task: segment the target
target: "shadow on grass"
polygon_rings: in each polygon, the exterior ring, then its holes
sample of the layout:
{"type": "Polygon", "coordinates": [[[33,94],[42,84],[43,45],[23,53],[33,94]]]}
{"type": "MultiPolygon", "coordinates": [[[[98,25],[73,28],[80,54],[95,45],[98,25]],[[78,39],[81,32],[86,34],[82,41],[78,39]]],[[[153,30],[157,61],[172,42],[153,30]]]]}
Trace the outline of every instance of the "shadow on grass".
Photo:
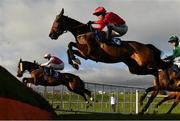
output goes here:
{"type": "Polygon", "coordinates": [[[140,119],[145,120],[175,120],[180,119],[180,114],[150,114],[138,115],[132,114],[134,115],[118,114],[108,114],[96,113],[93,113],[89,114],[62,114],[58,115],[57,119],[59,120],[63,119],[61,120],[142,120],[140,119]]]}

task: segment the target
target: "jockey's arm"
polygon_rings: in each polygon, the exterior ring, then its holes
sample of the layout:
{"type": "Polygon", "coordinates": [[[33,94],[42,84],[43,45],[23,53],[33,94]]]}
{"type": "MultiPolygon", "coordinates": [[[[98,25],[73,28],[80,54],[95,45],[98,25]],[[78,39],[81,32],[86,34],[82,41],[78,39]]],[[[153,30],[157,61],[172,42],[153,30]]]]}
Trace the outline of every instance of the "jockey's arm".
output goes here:
{"type": "Polygon", "coordinates": [[[178,57],[180,57],[180,47],[176,47],[173,51],[173,54],[165,58],[165,60],[173,60],[178,57]]]}
{"type": "Polygon", "coordinates": [[[51,59],[45,63],[41,64],[41,66],[45,66],[49,67],[50,64],[53,60],[53,58],[49,58],[51,59]]]}
{"type": "Polygon", "coordinates": [[[104,20],[97,20],[99,21],[94,21],[93,24],[97,25],[92,27],[94,27],[94,28],[100,31],[102,31],[105,26],[104,22],[102,21],[104,20]]]}
{"type": "Polygon", "coordinates": [[[175,57],[173,58],[180,57],[180,47],[178,47],[174,50],[173,51],[173,55],[171,56],[175,57]]]}
{"type": "Polygon", "coordinates": [[[169,56],[163,59],[166,60],[173,60],[175,58],[172,56],[173,55],[169,56]]]}

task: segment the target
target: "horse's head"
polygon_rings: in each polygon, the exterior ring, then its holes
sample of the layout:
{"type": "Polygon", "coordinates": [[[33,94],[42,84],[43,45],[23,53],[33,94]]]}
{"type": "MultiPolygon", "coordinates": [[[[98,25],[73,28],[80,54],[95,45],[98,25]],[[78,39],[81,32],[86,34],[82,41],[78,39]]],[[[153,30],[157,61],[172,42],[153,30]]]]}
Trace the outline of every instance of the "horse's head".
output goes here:
{"type": "Polygon", "coordinates": [[[22,77],[25,70],[23,67],[23,64],[22,59],[20,59],[18,64],[17,71],[17,77],[22,77]]]}
{"type": "Polygon", "coordinates": [[[51,28],[51,30],[49,36],[51,39],[58,39],[58,37],[64,33],[66,30],[67,32],[67,26],[65,21],[64,18],[63,13],[64,15],[64,9],[62,9],[59,15],[57,15],[55,19],[51,28]]]}
{"type": "Polygon", "coordinates": [[[39,65],[34,62],[35,63],[33,63],[26,61],[22,61],[22,59],[20,59],[18,64],[17,71],[17,77],[22,77],[24,73],[26,70],[30,72],[40,67],[39,66],[39,65]]]}
{"type": "Polygon", "coordinates": [[[70,31],[75,37],[81,34],[86,33],[91,31],[90,27],[86,24],[84,24],[78,21],[67,16],[62,15],[64,14],[64,9],[62,9],[59,15],[57,15],[54,21],[50,31],[49,37],[52,39],[59,39],[57,38],[65,32],[70,31]]]}

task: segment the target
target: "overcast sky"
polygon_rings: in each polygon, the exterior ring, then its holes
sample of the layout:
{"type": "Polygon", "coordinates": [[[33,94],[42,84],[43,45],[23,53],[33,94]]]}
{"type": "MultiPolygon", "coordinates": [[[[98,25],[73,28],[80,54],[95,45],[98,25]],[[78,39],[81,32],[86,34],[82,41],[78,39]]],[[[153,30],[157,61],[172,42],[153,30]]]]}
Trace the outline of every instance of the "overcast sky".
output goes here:
{"type": "MultiPolygon", "coordinates": [[[[112,11],[120,15],[127,23],[129,29],[126,35],[121,38],[127,40],[133,40],[138,41],[144,43],[150,43],[154,45],[163,51],[165,56],[171,54],[172,48],[167,41],[171,34],[174,34],[180,37],[180,0],[1,0],[0,5],[0,64],[5,67],[11,72],[15,75],[16,74],[17,64],[20,58],[31,61],[36,60],[40,63],[47,61],[43,59],[43,55],[48,52],[49,52],[61,58],[65,63],[65,69],[64,71],[77,74],[86,81],[89,81],[103,83],[113,83],[122,82],[120,84],[129,84],[130,80],[136,78],[144,78],[144,76],[131,75],[128,70],[126,66],[122,63],[114,64],[109,64],[97,63],[90,60],[86,61],[80,58],[82,62],[79,72],[70,66],[67,62],[67,56],[66,51],[68,47],[67,46],[70,41],[74,41],[72,34],[68,32],[62,36],[60,36],[58,40],[51,40],[48,36],[52,23],[54,20],[56,15],[64,8],[65,12],[64,14],[81,22],[86,23],[90,20],[94,20],[98,19],[94,16],[92,14],[95,8],[99,6],[104,6],[108,11],[112,11]]],[[[141,83],[142,80],[138,82],[141,83]]]]}

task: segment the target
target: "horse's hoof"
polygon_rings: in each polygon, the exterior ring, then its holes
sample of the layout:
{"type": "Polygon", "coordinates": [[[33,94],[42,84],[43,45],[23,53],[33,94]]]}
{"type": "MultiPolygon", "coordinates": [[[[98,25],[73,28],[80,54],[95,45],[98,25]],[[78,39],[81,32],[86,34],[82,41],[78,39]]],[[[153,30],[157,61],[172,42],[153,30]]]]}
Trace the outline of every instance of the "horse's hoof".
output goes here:
{"type": "Polygon", "coordinates": [[[79,66],[76,64],[71,65],[74,66],[72,67],[76,69],[79,70],[79,66]]]}
{"type": "Polygon", "coordinates": [[[143,115],[145,113],[143,112],[142,111],[137,114],[139,115],[143,115]]]}
{"type": "Polygon", "coordinates": [[[55,109],[59,109],[60,107],[58,104],[55,108],[55,109]]]}
{"type": "Polygon", "coordinates": [[[89,104],[89,101],[84,102],[87,104],[89,104]]]}
{"type": "Polygon", "coordinates": [[[81,65],[81,61],[77,58],[73,59],[73,61],[79,65],[81,65]]]}
{"type": "Polygon", "coordinates": [[[159,106],[160,105],[156,105],[155,108],[157,109],[159,106]]]}
{"type": "Polygon", "coordinates": [[[90,101],[94,101],[94,98],[92,97],[90,97],[90,101]]]}
{"type": "Polygon", "coordinates": [[[93,106],[92,103],[88,105],[92,107],[93,106]]]}
{"type": "Polygon", "coordinates": [[[89,106],[89,105],[87,105],[86,107],[88,110],[89,106]]]}
{"type": "Polygon", "coordinates": [[[170,114],[171,112],[168,111],[166,114],[170,114]]]}

